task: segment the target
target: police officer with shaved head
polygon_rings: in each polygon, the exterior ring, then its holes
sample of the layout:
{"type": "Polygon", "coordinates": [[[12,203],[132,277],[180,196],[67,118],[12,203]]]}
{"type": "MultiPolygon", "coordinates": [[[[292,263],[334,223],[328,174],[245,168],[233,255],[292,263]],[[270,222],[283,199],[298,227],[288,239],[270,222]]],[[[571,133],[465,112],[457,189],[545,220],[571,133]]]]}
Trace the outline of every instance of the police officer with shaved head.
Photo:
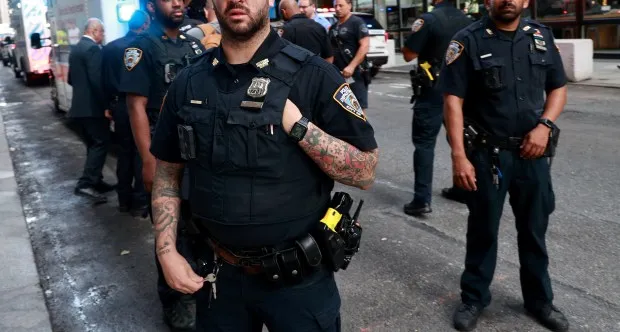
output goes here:
{"type": "Polygon", "coordinates": [[[467,224],[465,269],[461,277],[461,303],[454,315],[454,327],[462,332],[474,329],[483,309],[491,303],[490,286],[496,266],[499,224],[507,194],[516,222],[521,286],[525,310],[551,331],[568,331],[569,324],[565,316],[553,303],[554,298],[548,269],[549,261],[545,240],[550,214],[555,210],[555,199],[551,179],[549,158],[553,157],[558,140],[559,128],[554,124],[566,104],[567,90],[564,69],[551,29],[535,21],[521,18],[521,14],[528,4],[529,0],[485,0],[490,14],[456,34],[448,47],[445,57],[445,66],[440,75],[440,89],[444,93],[445,119],[452,151],[453,178],[456,185],[469,191],[467,201],[469,212],[467,224]]]}
{"type": "MultiPolygon", "coordinates": [[[[149,151],[151,137],[158,119],[162,103],[168,88],[182,68],[189,64],[191,58],[203,53],[204,49],[198,40],[181,32],[179,28],[184,20],[184,4],[182,0],[147,0],[147,8],[153,19],[152,24],[146,32],[137,36],[123,52],[124,69],[121,79],[120,92],[125,93],[132,131],[142,162],[142,176],[146,191],[151,192],[152,182],[155,172],[155,159],[149,151]]],[[[167,285],[157,258],[156,260],[158,275],[158,292],[163,308],[165,322],[174,330],[191,330],[195,327],[194,299],[172,289],[167,285]]],[[[172,244],[179,247],[179,251],[190,257],[189,241],[185,234],[185,228],[183,224],[173,230],[179,234],[178,241],[172,244]]],[[[184,215],[189,215],[188,192],[182,194],[184,215]]],[[[151,218],[158,212],[150,208],[151,218]]],[[[186,183],[190,180],[185,176],[186,183]]]]}
{"type": "Polygon", "coordinates": [[[115,133],[119,143],[119,150],[117,154],[116,172],[118,180],[116,190],[118,195],[119,209],[122,213],[132,211],[138,214],[142,214],[146,208],[147,198],[142,178],[142,165],[132,134],[126,102],[125,95],[120,92],[120,85],[121,75],[125,67],[123,57],[125,50],[137,35],[147,30],[150,24],[150,16],[144,11],[139,10],[134,12],[128,23],[129,31],[126,35],[107,44],[103,49],[103,70],[104,90],[106,94],[106,100],[113,116],[115,133]]]}
{"type": "Polygon", "coordinates": [[[345,218],[352,199],[345,193],[331,193],[335,182],[367,190],[374,182],[378,151],[373,130],[350,86],[335,67],[310,52],[283,39],[269,26],[269,0],[242,1],[230,0],[214,0],[214,6],[222,32],[222,41],[219,47],[210,49],[180,73],[170,87],[159,119],[150,150],[157,160],[152,199],[158,257],[169,285],[180,292],[196,295],[197,331],[253,332],[261,330],[264,323],[271,332],[309,331],[340,332],[340,298],[333,273],[349,264],[342,260],[341,249],[361,235],[356,212],[351,219],[345,218]],[[189,168],[192,223],[200,232],[198,253],[199,271],[195,271],[175,247],[177,224],[180,218],[180,175],[189,168]],[[344,225],[358,235],[351,237],[337,232],[344,225]]]}

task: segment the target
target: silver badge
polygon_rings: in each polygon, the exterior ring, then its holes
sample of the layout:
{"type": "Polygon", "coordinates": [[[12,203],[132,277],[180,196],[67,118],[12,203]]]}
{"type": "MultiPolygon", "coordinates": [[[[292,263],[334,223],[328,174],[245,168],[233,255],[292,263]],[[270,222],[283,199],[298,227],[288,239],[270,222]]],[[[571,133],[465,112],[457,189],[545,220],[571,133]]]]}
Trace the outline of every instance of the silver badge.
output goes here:
{"type": "Polygon", "coordinates": [[[247,95],[254,98],[260,98],[264,97],[267,93],[270,80],[269,78],[260,77],[257,77],[253,78],[251,83],[247,91],[247,95]]]}

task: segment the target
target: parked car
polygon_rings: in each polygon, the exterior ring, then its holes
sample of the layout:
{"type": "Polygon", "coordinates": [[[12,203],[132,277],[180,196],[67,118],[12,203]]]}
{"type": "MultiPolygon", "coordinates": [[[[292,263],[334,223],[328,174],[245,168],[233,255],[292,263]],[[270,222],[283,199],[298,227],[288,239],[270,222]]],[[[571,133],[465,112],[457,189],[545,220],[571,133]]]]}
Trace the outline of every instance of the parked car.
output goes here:
{"type": "MultiPolygon", "coordinates": [[[[386,64],[388,60],[388,49],[387,45],[388,35],[385,30],[372,14],[366,13],[353,12],[352,14],[364,20],[369,30],[370,41],[369,50],[366,58],[372,63],[371,74],[374,77],[379,71],[382,65],[386,64]]],[[[318,10],[318,15],[326,18],[332,25],[336,23],[337,19],[334,15],[334,12],[326,8],[322,8],[318,10]]]]}

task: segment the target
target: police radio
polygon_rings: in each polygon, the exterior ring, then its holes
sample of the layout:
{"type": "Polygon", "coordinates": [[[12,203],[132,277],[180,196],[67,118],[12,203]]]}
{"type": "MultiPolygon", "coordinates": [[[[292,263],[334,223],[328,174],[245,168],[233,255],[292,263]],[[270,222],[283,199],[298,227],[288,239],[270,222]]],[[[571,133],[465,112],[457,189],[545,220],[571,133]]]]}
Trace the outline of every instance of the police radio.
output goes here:
{"type": "Polygon", "coordinates": [[[358,252],[361,241],[362,229],[358,221],[359,215],[364,201],[361,199],[352,218],[349,214],[353,204],[353,201],[349,194],[342,192],[336,192],[325,215],[321,220],[319,226],[322,235],[322,249],[326,251],[324,257],[326,257],[331,268],[336,272],[340,269],[346,270],[351,261],[353,256],[358,252]]]}

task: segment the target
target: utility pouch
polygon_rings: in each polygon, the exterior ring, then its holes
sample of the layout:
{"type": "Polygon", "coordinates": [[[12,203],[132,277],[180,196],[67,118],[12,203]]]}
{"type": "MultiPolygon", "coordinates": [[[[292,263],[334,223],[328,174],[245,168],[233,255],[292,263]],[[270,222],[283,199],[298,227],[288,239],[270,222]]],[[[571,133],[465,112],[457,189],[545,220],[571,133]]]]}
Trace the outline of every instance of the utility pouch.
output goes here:
{"type": "Polygon", "coordinates": [[[196,158],[196,152],[195,139],[193,127],[186,125],[177,125],[178,136],[179,140],[179,146],[180,150],[181,158],[185,160],[192,160],[196,158]]]}
{"type": "Polygon", "coordinates": [[[265,256],[260,259],[262,269],[267,280],[271,282],[279,282],[282,275],[278,261],[278,256],[280,256],[276,254],[272,254],[274,255],[269,255],[265,256]]]}
{"type": "Polygon", "coordinates": [[[284,277],[293,283],[297,283],[303,280],[302,273],[302,268],[300,260],[297,253],[297,248],[294,247],[293,249],[282,252],[280,254],[282,265],[281,269],[284,277]]]}

